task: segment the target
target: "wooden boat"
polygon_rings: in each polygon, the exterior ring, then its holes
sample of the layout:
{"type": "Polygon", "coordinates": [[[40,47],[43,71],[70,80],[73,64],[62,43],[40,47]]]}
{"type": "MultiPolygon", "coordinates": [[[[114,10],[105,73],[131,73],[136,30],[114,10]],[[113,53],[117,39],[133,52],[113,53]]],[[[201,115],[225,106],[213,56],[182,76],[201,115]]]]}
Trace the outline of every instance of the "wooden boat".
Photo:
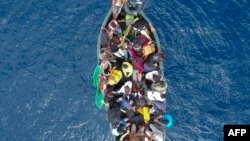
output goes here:
{"type": "MultiPolygon", "coordinates": [[[[155,30],[152,30],[151,33],[152,33],[151,37],[152,35],[152,40],[153,40],[158,52],[161,52],[161,48],[157,33],[156,34],[155,30]]],[[[111,21],[112,17],[112,7],[109,11],[102,24],[102,27],[107,27],[108,23],[111,21]]],[[[99,50],[102,48],[101,43],[101,32],[103,31],[100,31],[97,44],[97,58],[98,58],[99,50]]],[[[142,12],[141,11],[139,16],[146,21],[151,23],[149,19],[148,20],[147,16],[142,12]]],[[[158,65],[160,65],[160,69],[159,69],[162,73],[164,77],[163,65],[163,62],[162,62],[158,65]]],[[[114,140],[119,140],[119,137],[117,137],[113,136],[114,140]]],[[[166,140],[165,139],[165,133],[164,133],[162,141],[166,140]]],[[[100,64],[100,60],[98,59],[98,64],[100,64]]],[[[110,124],[110,128],[112,131],[112,127],[110,124]]],[[[164,101],[164,106],[166,103],[166,101],[164,101]]],[[[164,110],[163,112],[165,112],[164,110]]]]}

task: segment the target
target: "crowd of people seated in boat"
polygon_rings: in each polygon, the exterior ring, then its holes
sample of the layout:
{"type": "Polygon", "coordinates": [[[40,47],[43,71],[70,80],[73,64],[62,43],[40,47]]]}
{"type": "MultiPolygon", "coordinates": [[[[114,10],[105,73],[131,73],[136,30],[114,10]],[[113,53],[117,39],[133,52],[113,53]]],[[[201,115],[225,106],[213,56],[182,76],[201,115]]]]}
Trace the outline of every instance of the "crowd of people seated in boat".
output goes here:
{"type": "Polygon", "coordinates": [[[113,0],[113,14],[110,18],[106,26],[102,27],[101,38],[101,48],[98,55],[101,68],[100,83],[100,88],[104,95],[105,95],[104,104],[107,110],[107,119],[112,127],[112,134],[116,136],[116,140],[123,141],[162,141],[164,138],[165,127],[170,126],[167,118],[168,114],[164,114],[167,84],[161,70],[160,65],[165,57],[165,54],[160,53],[153,35],[154,29],[151,23],[142,18],[138,12],[142,4],[140,0],[136,0],[136,8],[132,9],[128,0],[113,0]]]}

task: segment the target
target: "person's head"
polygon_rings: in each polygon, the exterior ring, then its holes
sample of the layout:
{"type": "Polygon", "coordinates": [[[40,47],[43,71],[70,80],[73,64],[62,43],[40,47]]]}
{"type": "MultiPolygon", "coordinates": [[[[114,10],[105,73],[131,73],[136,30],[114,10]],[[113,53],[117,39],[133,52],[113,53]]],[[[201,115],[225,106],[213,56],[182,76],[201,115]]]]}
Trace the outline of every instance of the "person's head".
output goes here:
{"type": "Polygon", "coordinates": [[[110,44],[111,53],[112,51],[113,53],[119,51],[118,45],[114,42],[112,41],[110,44]]]}
{"type": "Polygon", "coordinates": [[[155,67],[159,67],[159,66],[158,62],[153,62],[153,66],[155,67]]]}
{"type": "Polygon", "coordinates": [[[141,48],[141,44],[140,40],[136,39],[135,39],[132,44],[133,48],[135,51],[139,51],[141,48]]]}
{"type": "Polygon", "coordinates": [[[109,97],[105,97],[104,99],[104,103],[106,103],[106,104],[110,102],[110,98],[109,97]]]}
{"type": "Polygon", "coordinates": [[[166,82],[164,81],[159,81],[158,84],[159,86],[164,87],[166,86],[166,82]]]}
{"type": "Polygon", "coordinates": [[[119,126],[117,130],[117,131],[119,134],[123,134],[124,132],[123,128],[120,126],[119,126]]]}
{"type": "Polygon", "coordinates": [[[99,59],[101,60],[105,60],[103,59],[107,58],[107,54],[104,49],[100,49],[99,54],[99,59]]]}
{"type": "Polygon", "coordinates": [[[113,129],[119,128],[120,124],[119,121],[116,121],[111,124],[111,125],[113,129]]]}
{"type": "Polygon", "coordinates": [[[133,84],[132,87],[132,92],[135,93],[139,92],[140,90],[139,86],[138,86],[137,82],[133,81],[132,84],[133,84]]]}
{"type": "Polygon", "coordinates": [[[110,103],[110,101],[113,96],[109,96],[111,95],[107,93],[105,96],[104,101],[106,103],[110,103]]]}
{"type": "Polygon", "coordinates": [[[164,80],[160,80],[162,81],[152,83],[151,87],[152,89],[153,90],[154,90],[163,94],[165,94],[167,88],[167,84],[164,80]]]}
{"type": "Polygon", "coordinates": [[[124,88],[125,94],[130,94],[131,92],[131,90],[129,86],[125,86],[124,88]]]}
{"type": "Polygon", "coordinates": [[[166,94],[162,94],[161,92],[161,95],[160,95],[162,99],[165,99],[166,98],[166,94]]]}
{"type": "Polygon", "coordinates": [[[162,76],[160,74],[156,75],[158,74],[153,74],[153,78],[152,76],[154,82],[157,82],[161,80],[162,76]]]}
{"type": "Polygon", "coordinates": [[[118,36],[114,35],[112,39],[110,40],[116,44],[120,44],[121,42],[120,38],[118,36]]]}
{"type": "Polygon", "coordinates": [[[111,71],[112,67],[111,63],[108,61],[102,61],[100,65],[101,66],[102,74],[105,75],[109,75],[111,71]]]}
{"type": "Polygon", "coordinates": [[[122,6],[123,2],[123,0],[115,0],[115,6],[122,6]]]}
{"type": "Polygon", "coordinates": [[[112,91],[108,91],[106,94],[106,97],[111,98],[115,95],[114,94],[112,91]]]}
{"type": "Polygon", "coordinates": [[[141,88],[140,93],[143,97],[145,94],[145,93],[144,89],[142,89],[141,88]]]}

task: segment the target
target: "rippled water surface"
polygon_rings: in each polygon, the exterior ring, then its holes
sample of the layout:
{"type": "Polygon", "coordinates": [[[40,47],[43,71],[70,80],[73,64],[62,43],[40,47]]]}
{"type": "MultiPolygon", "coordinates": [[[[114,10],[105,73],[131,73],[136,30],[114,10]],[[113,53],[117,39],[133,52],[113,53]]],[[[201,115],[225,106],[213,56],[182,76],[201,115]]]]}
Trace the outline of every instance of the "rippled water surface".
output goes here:
{"type": "MultiPolygon", "coordinates": [[[[112,139],[103,111],[97,109],[94,103],[95,90],[92,85],[91,76],[96,63],[96,46],[98,33],[102,22],[111,4],[111,1],[89,0],[0,0],[0,136],[2,141],[48,141],[63,140],[84,141],[108,141],[112,139]]],[[[250,21],[249,0],[205,0],[197,1],[173,0],[167,1],[155,0],[150,2],[144,11],[152,21],[158,33],[164,51],[168,56],[164,63],[165,73],[169,86],[167,111],[172,114],[175,120],[174,126],[167,131],[167,141],[223,140],[223,124],[230,124],[250,123],[250,56],[249,37],[250,21]]]]}

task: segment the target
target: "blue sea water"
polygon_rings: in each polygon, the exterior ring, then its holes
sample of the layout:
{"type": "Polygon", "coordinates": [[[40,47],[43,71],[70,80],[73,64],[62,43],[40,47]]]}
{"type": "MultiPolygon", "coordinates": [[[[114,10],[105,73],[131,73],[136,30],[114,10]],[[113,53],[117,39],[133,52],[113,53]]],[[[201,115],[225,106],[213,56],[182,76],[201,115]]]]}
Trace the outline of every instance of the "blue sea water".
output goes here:
{"type": "MultiPolygon", "coordinates": [[[[75,141],[108,141],[112,140],[108,124],[105,118],[105,111],[97,109],[94,102],[95,93],[92,80],[92,73],[97,62],[96,55],[96,47],[98,34],[103,20],[111,5],[111,1],[93,0],[89,1],[84,0],[0,0],[0,141],[64,141],[68,140],[75,141]]],[[[164,70],[169,86],[167,100],[167,110],[174,118],[174,126],[166,131],[168,141],[223,141],[223,124],[250,124],[250,55],[249,38],[250,21],[249,0],[202,0],[198,1],[174,0],[167,1],[157,0],[151,1],[144,10],[154,25],[158,33],[164,53],[168,54],[164,64],[164,70]]]]}

